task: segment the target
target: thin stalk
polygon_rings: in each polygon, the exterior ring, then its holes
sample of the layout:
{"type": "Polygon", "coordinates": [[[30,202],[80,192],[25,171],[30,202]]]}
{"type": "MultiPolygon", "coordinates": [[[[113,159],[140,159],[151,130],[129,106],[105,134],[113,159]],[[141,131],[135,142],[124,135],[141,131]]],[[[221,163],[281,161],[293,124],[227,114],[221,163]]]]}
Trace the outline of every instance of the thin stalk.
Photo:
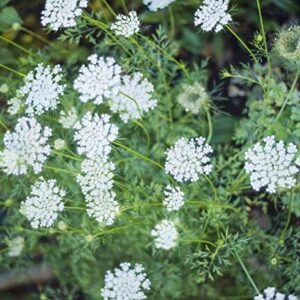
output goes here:
{"type": "Polygon", "coordinates": [[[0,63],[0,67],[1,67],[6,70],[11,72],[23,78],[27,76],[23,73],[17,71],[11,68],[0,63]]]}
{"type": "Polygon", "coordinates": [[[141,128],[144,132],[146,136],[147,142],[147,148],[149,151],[151,142],[150,139],[150,135],[148,131],[144,125],[136,120],[133,120],[133,124],[134,123],[141,128]]]}
{"type": "Polygon", "coordinates": [[[78,161],[82,161],[82,159],[69,155],[64,153],[53,150],[52,152],[57,155],[72,159],[78,161]]]}
{"type": "Polygon", "coordinates": [[[6,126],[4,122],[3,124],[3,122],[0,118],[0,124],[4,129],[9,130],[7,126],[6,126]]]}
{"type": "Polygon", "coordinates": [[[257,5],[259,17],[261,29],[263,37],[263,39],[265,50],[265,54],[267,58],[268,71],[269,77],[271,73],[271,66],[270,61],[268,48],[267,43],[265,30],[264,25],[262,14],[260,2],[260,0],[257,0],[257,5]]]}
{"type": "Polygon", "coordinates": [[[74,207],[68,206],[64,206],[65,209],[70,210],[75,210],[84,211],[85,209],[86,208],[80,207],[74,207]]]}
{"type": "Polygon", "coordinates": [[[214,200],[218,199],[217,198],[217,193],[216,189],[214,185],[207,175],[204,174],[205,179],[206,179],[210,186],[213,191],[214,195],[214,200]]]}
{"type": "Polygon", "coordinates": [[[289,92],[286,97],[284,102],[280,109],[279,113],[278,113],[274,123],[275,124],[278,120],[283,112],[288,102],[288,99],[289,101],[291,95],[295,89],[295,88],[297,84],[297,82],[299,78],[299,74],[297,73],[292,85],[289,92]]]}
{"type": "Polygon", "coordinates": [[[235,37],[244,48],[250,55],[252,57],[256,64],[258,64],[258,61],[256,57],[253,52],[240,37],[229,25],[225,25],[226,29],[235,37]]]}
{"type": "Polygon", "coordinates": [[[14,46],[20,50],[30,55],[33,55],[33,53],[25,48],[14,42],[2,36],[0,36],[0,39],[14,46]]]}
{"type": "Polygon", "coordinates": [[[217,246],[213,243],[209,241],[200,239],[193,239],[189,240],[183,240],[184,242],[191,243],[201,243],[199,244],[203,243],[208,244],[214,247],[215,247],[217,246]]]}
{"type": "Polygon", "coordinates": [[[73,176],[77,176],[77,174],[75,172],[64,169],[58,168],[53,166],[45,165],[44,166],[45,169],[53,170],[57,172],[62,173],[72,174],[73,176]]]}
{"type": "Polygon", "coordinates": [[[161,52],[177,65],[184,73],[187,78],[190,78],[189,74],[184,64],[181,63],[166,51],[161,47],[147,37],[139,33],[136,34],[147,42],[147,43],[161,51],[161,52]]]}
{"type": "Polygon", "coordinates": [[[128,9],[124,0],[121,0],[121,3],[125,13],[128,14],[129,13],[128,9]]]}
{"type": "Polygon", "coordinates": [[[257,294],[260,294],[260,292],[253,280],[246,267],[240,257],[237,251],[233,249],[233,252],[237,258],[240,264],[248,279],[257,294]]]}
{"type": "Polygon", "coordinates": [[[114,11],[112,7],[110,6],[106,0],[102,0],[105,5],[110,12],[115,18],[117,15],[114,11]]]}
{"type": "Polygon", "coordinates": [[[46,44],[50,44],[51,42],[47,39],[39,34],[28,29],[22,26],[21,29],[23,31],[34,37],[42,42],[46,44]]]}
{"type": "Polygon", "coordinates": [[[209,108],[206,108],[206,112],[208,124],[208,132],[207,143],[210,143],[211,140],[213,135],[213,125],[211,116],[209,108]]]}
{"type": "Polygon", "coordinates": [[[164,167],[160,164],[153,160],[134,150],[127,146],[115,141],[116,142],[113,142],[114,145],[121,148],[134,155],[137,157],[138,157],[147,162],[148,162],[153,165],[157,167],[162,170],[164,170],[164,167]]]}

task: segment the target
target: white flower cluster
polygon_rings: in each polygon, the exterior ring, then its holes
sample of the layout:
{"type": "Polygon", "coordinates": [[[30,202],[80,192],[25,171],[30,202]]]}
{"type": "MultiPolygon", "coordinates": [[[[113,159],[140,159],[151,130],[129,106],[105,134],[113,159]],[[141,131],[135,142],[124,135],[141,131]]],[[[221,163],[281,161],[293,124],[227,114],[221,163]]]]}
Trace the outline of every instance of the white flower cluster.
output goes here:
{"type": "Polygon", "coordinates": [[[32,188],[31,195],[22,202],[20,212],[27,217],[31,224],[32,228],[46,227],[50,227],[54,223],[58,216],[59,212],[63,211],[64,207],[62,200],[66,193],[56,185],[56,180],[46,180],[41,176],[38,181],[34,184],[32,188]]]}
{"type": "Polygon", "coordinates": [[[151,236],[154,237],[154,241],[157,249],[160,249],[169,250],[177,245],[178,236],[178,232],[175,225],[173,221],[167,220],[163,220],[158,224],[157,224],[151,232],[151,236]]]}
{"type": "Polygon", "coordinates": [[[298,297],[294,295],[287,295],[280,293],[276,291],[276,288],[272,287],[268,287],[262,292],[264,293],[254,297],[254,300],[298,300],[298,297]]]}
{"type": "Polygon", "coordinates": [[[75,107],[72,107],[69,111],[65,112],[66,111],[62,111],[60,112],[59,123],[64,127],[62,128],[68,129],[72,129],[77,121],[78,119],[77,113],[75,107]]]}
{"type": "Polygon", "coordinates": [[[41,22],[44,27],[49,25],[52,30],[56,31],[60,28],[64,28],[73,27],[76,25],[76,18],[82,14],[83,9],[88,6],[88,0],[47,0],[44,11],[42,13],[41,22]]]}
{"type": "Polygon", "coordinates": [[[6,243],[8,248],[8,253],[6,254],[10,257],[16,257],[20,255],[24,247],[24,243],[25,241],[23,237],[19,236],[18,237],[11,239],[12,240],[6,239],[6,243]]]}
{"type": "Polygon", "coordinates": [[[110,107],[113,112],[119,112],[121,118],[126,124],[129,119],[137,119],[141,118],[143,113],[155,108],[158,102],[154,99],[153,100],[151,95],[154,91],[154,87],[147,79],[143,79],[143,75],[138,72],[131,76],[122,76],[122,83],[119,88],[113,96],[110,107]]]}
{"type": "Polygon", "coordinates": [[[38,66],[25,77],[25,85],[18,90],[19,94],[24,97],[26,97],[25,103],[26,107],[26,113],[30,115],[40,115],[45,112],[56,109],[59,102],[59,98],[63,93],[66,85],[61,85],[60,82],[62,79],[62,71],[61,66],[57,65],[52,68],[43,64],[39,64],[38,66]]]}
{"type": "Polygon", "coordinates": [[[232,19],[231,15],[227,12],[229,3],[229,0],[204,0],[202,6],[196,11],[195,16],[195,21],[194,19],[195,26],[199,26],[205,31],[213,31],[217,32],[221,31],[223,27],[229,23],[232,19]]]}
{"type": "Polygon", "coordinates": [[[143,3],[148,6],[148,8],[152,11],[157,11],[158,9],[162,9],[166,7],[176,0],[143,0],[143,3]]]}
{"type": "Polygon", "coordinates": [[[179,187],[174,187],[170,185],[168,185],[165,190],[164,193],[165,197],[163,203],[166,208],[168,212],[177,211],[183,206],[184,202],[184,194],[179,187]]]}
{"type": "Polygon", "coordinates": [[[7,110],[10,115],[15,115],[19,112],[22,105],[22,101],[19,98],[15,97],[13,98],[11,98],[7,103],[9,107],[8,110],[7,110]]]}
{"type": "Polygon", "coordinates": [[[138,18],[137,13],[134,11],[130,11],[132,12],[129,12],[128,16],[120,14],[117,15],[116,20],[111,26],[111,30],[113,30],[114,31],[116,35],[124,36],[125,37],[129,37],[133,35],[138,32],[139,32],[140,28],[140,22],[138,18]]]}
{"type": "Polygon", "coordinates": [[[145,291],[150,290],[151,283],[147,277],[147,275],[144,271],[144,267],[140,264],[131,265],[130,263],[125,262],[121,263],[119,268],[115,268],[113,272],[108,270],[105,276],[105,286],[101,290],[101,294],[104,300],[137,300],[146,299],[145,291]]]}
{"type": "Polygon", "coordinates": [[[51,129],[47,127],[43,129],[36,119],[32,118],[23,117],[19,119],[14,132],[7,132],[4,137],[5,149],[0,154],[0,168],[2,168],[5,173],[15,175],[26,174],[30,165],[33,169],[34,173],[40,173],[43,165],[50,153],[50,147],[47,142],[52,133],[51,129]]]}
{"type": "Polygon", "coordinates": [[[120,85],[121,81],[121,67],[117,64],[113,58],[109,57],[98,57],[95,53],[87,58],[90,63],[86,66],[84,65],[80,68],[79,73],[80,73],[74,83],[74,87],[80,94],[80,100],[85,103],[91,99],[96,104],[100,104],[106,99],[111,97],[114,89],[120,85]]]}
{"type": "Polygon", "coordinates": [[[113,171],[116,169],[113,163],[99,159],[87,159],[82,162],[81,169],[81,174],[77,176],[77,181],[81,187],[82,193],[84,194],[87,205],[87,212],[89,216],[93,217],[100,223],[107,225],[113,225],[115,218],[119,211],[119,206],[117,201],[115,201],[115,194],[112,190],[113,186],[113,171]]]}
{"type": "Polygon", "coordinates": [[[269,136],[263,139],[264,144],[258,143],[254,145],[254,147],[248,150],[245,155],[246,162],[245,167],[246,173],[250,174],[250,178],[251,184],[254,190],[259,191],[261,188],[266,187],[266,191],[270,193],[274,193],[281,188],[290,188],[294,186],[296,182],[294,175],[299,172],[299,168],[296,166],[295,159],[297,148],[294,144],[290,143],[286,149],[283,141],[276,142],[274,136],[269,136]]]}
{"type": "Polygon", "coordinates": [[[74,138],[78,145],[78,149],[77,150],[79,154],[85,154],[89,158],[99,158],[105,161],[111,150],[111,143],[117,138],[118,132],[118,127],[110,122],[110,116],[106,114],[101,115],[95,114],[94,115],[90,112],[87,112],[81,120],[76,123],[74,127],[76,130],[74,138]]]}
{"type": "Polygon", "coordinates": [[[178,182],[190,181],[194,182],[199,180],[199,175],[204,174],[209,174],[212,170],[212,166],[210,162],[210,158],[208,155],[214,151],[211,146],[207,144],[205,138],[201,137],[197,137],[199,138],[194,138],[188,141],[187,139],[181,138],[166,152],[167,156],[165,167],[166,172],[172,175],[178,182]]]}

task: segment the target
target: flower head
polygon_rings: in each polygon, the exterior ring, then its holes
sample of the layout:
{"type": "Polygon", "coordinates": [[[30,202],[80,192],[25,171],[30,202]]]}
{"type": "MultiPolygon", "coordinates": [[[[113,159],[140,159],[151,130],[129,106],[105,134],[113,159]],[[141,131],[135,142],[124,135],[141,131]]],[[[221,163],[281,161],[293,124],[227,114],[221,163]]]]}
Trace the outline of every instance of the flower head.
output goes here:
{"type": "Polygon", "coordinates": [[[113,172],[115,168],[114,164],[110,162],[99,159],[94,160],[90,159],[82,161],[81,170],[81,174],[77,176],[77,180],[85,197],[85,200],[87,204],[87,211],[89,216],[94,217],[97,221],[106,225],[112,225],[119,211],[119,205],[117,201],[115,201],[115,194],[112,190],[113,186],[113,172]]]}
{"type": "Polygon", "coordinates": [[[65,112],[66,111],[62,111],[60,112],[59,123],[62,124],[63,128],[69,129],[73,128],[78,119],[77,113],[75,107],[72,107],[69,111],[65,112]]]}
{"type": "Polygon", "coordinates": [[[25,103],[26,109],[26,113],[30,115],[41,115],[42,113],[56,109],[59,102],[59,98],[63,93],[66,86],[59,83],[62,79],[62,71],[61,66],[57,65],[53,68],[44,66],[44,64],[40,64],[25,77],[25,85],[18,90],[19,94],[24,97],[26,97],[25,103]]]}
{"type": "Polygon", "coordinates": [[[199,180],[199,175],[204,174],[208,174],[212,171],[212,166],[210,162],[209,154],[213,152],[213,150],[209,144],[205,144],[205,138],[201,137],[197,137],[199,138],[194,138],[188,141],[188,140],[184,138],[180,138],[171,148],[166,151],[167,157],[165,166],[166,172],[172,175],[178,182],[190,181],[194,182],[199,180]]]}
{"type": "Polygon", "coordinates": [[[135,11],[131,11],[127,16],[120,14],[117,15],[116,20],[111,26],[111,30],[113,30],[114,31],[116,35],[124,36],[125,37],[129,37],[133,35],[138,32],[139,32],[140,28],[140,22],[138,18],[137,14],[135,11]]]}
{"type": "Polygon", "coordinates": [[[203,31],[213,31],[218,32],[222,30],[223,26],[228,24],[232,19],[231,15],[227,13],[229,2],[229,0],[204,0],[202,6],[196,11],[195,16],[195,21],[194,19],[195,26],[200,26],[203,31]]]}
{"type": "Polygon", "coordinates": [[[128,122],[129,119],[137,119],[141,118],[143,113],[147,112],[152,109],[157,105],[157,101],[151,97],[154,90],[153,86],[147,79],[143,79],[142,73],[136,73],[132,76],[123,76],[122,83],[116,93],[113,95],[111,103],[111,110],[114,112],[119,112],[121,118],[124,122],[128,122]]]}
{"type": "Polygon", "coordinates": [[[19,112],[22,105],[22,101],[19,98],[15,97],[9,100],[8,101],[9,108],[8,109],[8,113],[11,115],[15,115],[19,112]]]}
{"type": "Polygon", "coordinates": [[[119,268],[116,268],[112,271],[107,271],[105,277],[105,286],[101,290],[101,294],[104,300],[137,300],[146,299],[145,291],[150,290],[151,282],[147,279],[147,275],[144,271],[144,267],[140,264],[134,264],[126,263],[121,263],[119,268]]]}
{"type": "Polygon", "coordinates": [[[76,17],[80,16],[84,8],[88,7],[88,0],[47,0],[44,11],[42,13],[41,22],[44,27],[49,25],[52,30],[56,31],[60,28],[64,28],[73,27],[76,25],[76,17]]]}
{"type": "Polygon", "coordinates": [[[94,54],[87,58],[90,63],[86,66],[82,66],[79,71],[80,73],[74,83],[74,87],[80,94],[80,100],[85,103],[91,99],[96,104],[101,104],[106,98],[110,98],[112,96],[112,92],[120,85],[121,81],[121,67],[117,64],[113,58],[109,57],[99,57],[94,54]]]}
{"type": "Polygon", "coordinates": [[[33,228],[46,227],[50,227],[54,223],[58,216],[59,212],[63,211],[64,205],[62,199],[66,194],[64,190],[60,189],[57,185],[56,180],[46,180],[42,177],[35,183],[32,188],[31,195],[22,202],[20,212],[25,215],[30,222],[33,228]]]}
{"type": "Polygon", "coordinates": [[[56,139],[54,142],[54,149],[58,151],[59,151],[65,148],[66,146],[66,142],[62,139],[56,139]]]}
{"type": "Polygon", "coordinates": [[[289,30],[281,31],[279,34],[276,40],[275,45],[275,49],[280,56],[290,61],[297,63],[299,63],[300,57],[300,26],[293,26],[288,29],[289,30]]]}
{"type": "Polygon", "coordinates": [[[299,170],[295,163],[297,150],[297,147],[291,143],[286,148],[283,141],[276,142],[274,136],[270,136],[263,139],[263,144],[259,143],[255,144],[254,147],[248,150],[245,155],[246,162],[245,167],[246,172],[250,175],[251,184],[254,190],[259,191],[261,188],[266,187],[266,191],[270,193],[275,193],[280,188],[290,188],[294,186],[296,182],[294,176],[299,170]]]}
{"type": "Polygon", "coordinates": [[[157,249],[160,249],[169,250],[177,245],[178,236],[178,232],[175,226],[174,222],[173,222],[169,220],[164,220],[157,224],[151,232],[151,236],[154,237],[155,245],[157,249]]]}
{"type": "Polygon", "coordinates": [[[6,239],[6,243],[8,248],[8,253],[6,254],[10,257],[16,257],[20,255],[24,247],[24,243],[25,241],[23,237],[19,236],[10,240],[11,239],[6,239]]]}
{"type": "Polygon", "coordinates": [[[157,11],[158,9],[162,9],[166,7],[176,0],[143,0],[143,3],[148,6],[151,11],[157,11]]]}
{"type": "Polygon", "coordinates": [[[47,142],[52,133],[51,129],[47,127],[43,129],[36,119],[32,118],[23,117],[19,119],[14,132],[7,132],[4,137],[5,149],[0,154],[0,167],[8,174],[18,175],[27,173],[29,167],[33,168],[34,173],[40,173],[43,165],[50,153],[50,147],[47,142]]]}
{"type": "Polygon", "coordinates": [[[74,127],[76,130],[74,138],[78,145],[77,150],[79,154],[85,154],[89,158],[102,157],[107,157],[111,150],[111,143],[117,138],[118,132],[118,127],[110,122],[110,116],[106,114],[100,116],[97,114],[92,115],[89,111],[81,120],[76,123],[74,127]]]}
{"type": "Polygon", "coordinates": [[[184,194],[179,187],[174,187],[170,185],[168,185],[165,190],[164,192],[165,198],[163,202],[164,205],[169,212],[173,211],[177,211],[183,206],[184,202],[184,194]]]}
{"type": "Polygon", "coordinates": [[[254,300],[298,300],[298,297],[294,295],[287,295],[277,292],[276,288],[272,287],[269,287],[265,289],[262,294],[259,295],[254,297],[254,300]]]}
{"type": "Polygon", "coordinates": [[[178,97],[178,101],[186,111],[190,112],[194,114],[199,114],[199,112],[206,107],[209,101],[209,97],[204,87],[200,84],[196,82],[192,85],[188,85],[184,86],[183,91],[178,97]]]}

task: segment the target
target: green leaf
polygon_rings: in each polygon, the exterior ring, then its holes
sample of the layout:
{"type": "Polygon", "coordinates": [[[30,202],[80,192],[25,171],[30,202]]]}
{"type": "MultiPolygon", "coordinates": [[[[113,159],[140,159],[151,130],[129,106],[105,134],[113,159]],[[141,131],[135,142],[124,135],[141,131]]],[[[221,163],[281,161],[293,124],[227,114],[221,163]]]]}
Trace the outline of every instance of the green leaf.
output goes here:
{"type": "Polygon", "coordinates": [[[0,13],[0,31],[6,31],[10,29],[14,23],[22,23],[22,20],[17,12],[14,7],[12,7],[8,6],[10,7],[5,7],[0,13]]]}

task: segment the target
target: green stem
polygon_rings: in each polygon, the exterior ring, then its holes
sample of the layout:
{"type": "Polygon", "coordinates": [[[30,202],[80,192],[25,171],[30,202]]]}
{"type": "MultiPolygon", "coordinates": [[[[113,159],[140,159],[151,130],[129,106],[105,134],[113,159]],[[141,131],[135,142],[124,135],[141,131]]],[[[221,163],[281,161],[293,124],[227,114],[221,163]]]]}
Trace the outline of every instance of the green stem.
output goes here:
{"type": "Polygon", "coordinates": [[[121,0],[121,3],[125,13],[128,14],[129,13],[128,9],[124,0],[121,0]]]}
{"type": "Polygon", "coordinates": [[[225,25],[226,29],[237,39],[244,48],[250,55],[252,57],[256,64],[258,64],[258,61],[256,57],[252,51],[239,36],[229,25],[225,25]]]}
{"type": "Polygon", "coordinates": [[[53,150],[52,151],[53,153],[60,156],[72,159],[78,161],[82,161],[82,159],[76,157],[60,152],[53,150]]]}
{"type": "Polygon", "coordinates": [[[206,108],[206,112],[208,124],[208,132],[207,143],[210,143],[211,140],[213,135],[213,125],[211,116],[209,108],[206,108]]]}
{"type": "Polygon", "coordinates": [[[117,15],[112,8],[108,3],[106,0],[102,0],[105,5],[113,16],[116,17],[117,15]]]}
{"type": "Polygon", "coordinates": [[[291,95],[295,89],[297,84],[297,82],[299,78],[299,77],[298,73],[297,73],[292,85],[288,94],[287,95],[283,104],[281,107],[281,108],[275,120],[274,124],[278,121],[284,110],[291,96],[291,95]]]}
{"type": "Polygon", "coordinates": [[[149,151],[151,142],[150,139],[150,135],[148,131],[144,125],[136,120],[133,120],[133,124],[134,123],[141,128],[144,132],[146,136],[147,142],[147,148],[149,151]]]}
{"type": "Polygon", "coordinates": [[[212,191],[213,189],[214,196],[214,200],[218,199],[217,198],[217,193],[216,189],[214,185],[207,175],[204,174],[204,176],[207,181],[211,187],[212,191]]]}
{"type": "Polygon", "coordinates": [[[155,166],[164,171],[164,167],[160,164],[153,160],[134,150],[127,146],[115,141],[116,142],[113,142],[114,145],[123,149],[130,153],[155,166]]]}
{"type": "Polygon", "coordinates": [[[6,70],[11,72],[23,78],[26,77],[26,74],[19,72],[11,68],[0,63],[0,67],[1,67],[6,70]]]}
{"type": "Polygon", "coordinates": [[[10,40],[2,36],[0,36],[0,39],[14,46],[20,50],[30,55],[33,55],[32,52],[31,52],[25,48],[10,40]]]}
{"type": "Polygon", "coordinates": [[[201,243],[199,244],[203,243],[208,244],[214,247],[215,247],[217,246],[213,243],[209,241],[200,239],[193,239],[189,240],[183,240],[184,242],[191,243],[201,243]]]}
{"type": "Polygon", "coordinates": [[[268,71],[269,77],[271,73],[271,67],[269,55],[267,43],[265,31],[263,19],[262,14],[260,2],[260,0],[257,0],[257,4],[259,16],[260,24],[263,37],[264,44],[265,50],[265,54],[267,58],[268,71]]]}
{"type": "Polygon", "coordinates": [[[181,63],[166,51],[161,47],[147,37],[142,35],[143,34],[138,33],[136,34],[147,42],[147,43],[161,51],[161,52],[177,65],[184,73],[187,78],[190,78],[190,76],[184,64],[181,63]]]}
{"type": "Polygon", "coordinates": [[[248,279],[258,296],[260,293],[260,292],[253,280],[246,267],[240,257],[238,253],[235,249],[232,250],[233,252],[237,258],[240,264],[248,279]]]}
{"type": "Polygon", "coordinates": [[[34,37],[42,42],[46,44],[50,44],[51,42],[44,37],[39,34],[36,33],[22,26],[21,29],[23,31],[34,37]]]}
{"type": "Polygon", "coordinates": [[[0,118],[0,124],[4,129],[9,130],[8,128],[2,120],[0,118]]]}
{"type": "Polygon", "coordinates": [[[64,208],[68,210],[68,209],[71,210],[76,210],[83,211],[86,209],[82,207],[76,207],[64,206],[64,208]]]}
{"type": "Polygon", "coordinates": [[[76,174],[75,172],[64,169],[58,168],[53,166],[45,165],[44,166],[45,169],[53,170],[59,173],[63,173],[72,174],[73,176],[77,176],[77,172],[76,174]]]}

